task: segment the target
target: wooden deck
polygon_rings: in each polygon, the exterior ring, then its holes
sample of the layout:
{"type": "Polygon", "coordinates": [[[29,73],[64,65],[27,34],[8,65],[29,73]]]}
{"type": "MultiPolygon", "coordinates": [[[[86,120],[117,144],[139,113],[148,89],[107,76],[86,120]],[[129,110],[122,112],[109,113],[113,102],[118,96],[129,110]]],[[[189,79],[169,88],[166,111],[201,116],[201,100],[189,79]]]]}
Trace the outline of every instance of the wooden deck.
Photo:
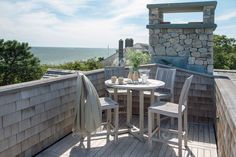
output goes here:
{"type": "MultiPolygon", "coordinates": [[[[72,137],[72,133],[61,140],[42,152],[37,155],[37,157],[78,157],[82,157],[86,156],[91,157],[122,156],[126,157],[131,156],[135,157],[138,156],[143,157],[143,156],[147,157],[151,156],[156,157],[176,157],[178,153],[178,149],[177,146],[173,146],[161,143],[153,142],[153,147],[152,151],[149,151],[147,141],[143,142],[140,141],[136,138],[129,134],[123,134],[119,135],[119,139],[116,143],[114,142],[112,136],[110,142],[107,143],[106,136],[98,136],[92,137],[91,147],[90,151],[86,151],[86,140],[81,144],[77,138],[72,137]]],[[[188,130],[189,128],[188,146],[187,148],[183,147],[183,156],[188,157],[217,157],[217,151],[215,137],[214,129],[212,124],[197,124],[189,123],[188,130]]],[[[175,140],[175,136],[169,134],[161,133],[161,137],[170,138],[175,140]]],[[[168,128],[171,125],[166,121],[162,121],[161,124],[168,128]]],[[[137,118],[133,118],[136,124],[137,118]]],[[[124,120],[120,122],[124,125],[124,120]]]]}

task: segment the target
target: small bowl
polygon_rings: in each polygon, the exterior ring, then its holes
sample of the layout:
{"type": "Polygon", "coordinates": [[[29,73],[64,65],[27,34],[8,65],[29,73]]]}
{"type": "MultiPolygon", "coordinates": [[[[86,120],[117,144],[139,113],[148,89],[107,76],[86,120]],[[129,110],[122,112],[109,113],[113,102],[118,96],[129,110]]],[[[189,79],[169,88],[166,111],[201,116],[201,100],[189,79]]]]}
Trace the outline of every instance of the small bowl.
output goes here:
{"type": "Polygon", "coordinates": [[[118,79],[118,83],[121,84],[123,84],[124,78],[123,77],[119,77],[118,79]]]}
{"type": "Polygon", "coordinates": [[[117,77],[116,76],[112,76],[111,78],[111,82],[114,83],[116,83],[117,77]]]}

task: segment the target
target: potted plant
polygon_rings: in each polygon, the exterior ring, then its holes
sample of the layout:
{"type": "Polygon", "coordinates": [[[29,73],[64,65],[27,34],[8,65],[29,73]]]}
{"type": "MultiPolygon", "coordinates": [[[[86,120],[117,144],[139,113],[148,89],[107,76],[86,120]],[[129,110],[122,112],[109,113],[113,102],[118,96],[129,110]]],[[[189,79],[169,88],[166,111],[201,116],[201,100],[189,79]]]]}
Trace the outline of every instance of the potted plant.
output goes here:
{"type": "Polygon", "coordinates": [[[128,64],[132,66],[133,75],[132,79],[134,80],[132,81],[137,81],[138,79],[138,70],[140,65],[143,64],[148,63],[150,60],[150,55],[148,53],[144,53],[138,50],[127,49],[127,56],[128,64]]]}

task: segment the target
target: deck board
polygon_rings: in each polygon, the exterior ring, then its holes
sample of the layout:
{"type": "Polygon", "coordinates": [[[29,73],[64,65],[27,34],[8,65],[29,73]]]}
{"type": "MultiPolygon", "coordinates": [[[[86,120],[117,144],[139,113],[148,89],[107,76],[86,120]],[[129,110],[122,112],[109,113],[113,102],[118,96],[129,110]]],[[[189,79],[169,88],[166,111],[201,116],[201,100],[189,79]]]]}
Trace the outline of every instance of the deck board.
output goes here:
{"type": "MultiPolygon", "coordinates": [[[[142,142],[135,138],[131,135],[127,134],[120,134],[117,142],[113,141],[113,137],[112,136],[107,144],[106,136],[93,136],[91,139],[91,149],[88,151],[86,148],[86,137],[83,143],[80,142],[78,138],[72,137],[72,133],[64,138],[42,152],[37,155],[37,157],[78,157],[82,156],[91,157],[114,156],[125,157],[157,157],[155,156],[164,157],[176,157],[178,153],[178,146],[169,145],[158,142],[153,142],[153,148],[150,152],[147,141],[142,142]]],[[[217,151],[215,139],[215,134],[214,129],[212,124],[203,124],[189,123],[188,128],[189,133],[188,140],[188,146],[186,149],[183,145],[183,153],[182,153],[184,157],[217,157],[217,151]]],[[[170,122],[161,121],[163,127],[170,127],[170,122]]],[[[133,117],[133,122],[138,123],[138,119],[133,117]]],[[[171,134],[169,137],[172,138],[178,137],[171,134]]],[[[120,122],[124,124],[126,122],[121,119],[120,122]]],[[[145,117],[145,128],[147,125],[145,117]]],[[[177,127],[176,122],[173,128],[177,127]]],[[[124,128],[123,124],[120,128],[124,128]]]]}

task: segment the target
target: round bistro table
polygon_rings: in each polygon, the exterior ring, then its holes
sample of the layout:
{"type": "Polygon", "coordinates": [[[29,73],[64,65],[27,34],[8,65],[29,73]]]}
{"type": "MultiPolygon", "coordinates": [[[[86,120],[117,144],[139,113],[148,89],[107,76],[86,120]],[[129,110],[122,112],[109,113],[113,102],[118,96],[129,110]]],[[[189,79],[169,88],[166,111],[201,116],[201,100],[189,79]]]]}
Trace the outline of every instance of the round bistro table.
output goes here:
{"type": "Polygon", "coordinates": [[[132,112],[132,94],[131,90],[134,90],[139,91],[139,132],[142,136],[144,132],[144,91],[151,91],[151,104],[154,103],[154,90],[165,85],[165,83],[164,82],[159,80],[149,79],[148,78],[147,83],[143,84],[142,83],[134,84],[127,83],[127,80],[129,79],[124,79],[124,84],[112,83],[111,80],[106,80],[105,83],[106,86],[114,88],[114,97],[115,101],[118,101],[118,97],[117,92],[118,89],[126,89],[127,91],[127,125],[129,126],[131,125],[130,120],[131,122],[132,112]]]}

